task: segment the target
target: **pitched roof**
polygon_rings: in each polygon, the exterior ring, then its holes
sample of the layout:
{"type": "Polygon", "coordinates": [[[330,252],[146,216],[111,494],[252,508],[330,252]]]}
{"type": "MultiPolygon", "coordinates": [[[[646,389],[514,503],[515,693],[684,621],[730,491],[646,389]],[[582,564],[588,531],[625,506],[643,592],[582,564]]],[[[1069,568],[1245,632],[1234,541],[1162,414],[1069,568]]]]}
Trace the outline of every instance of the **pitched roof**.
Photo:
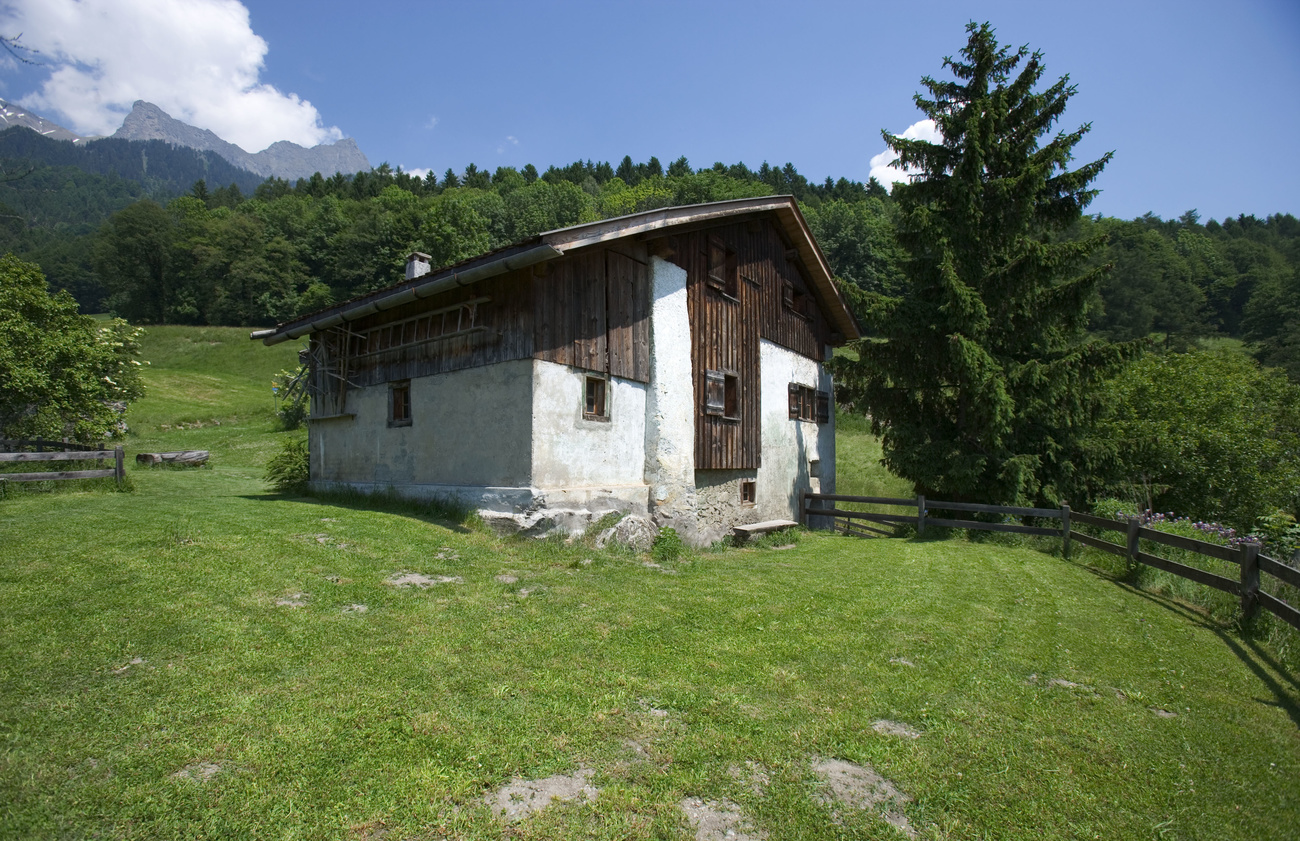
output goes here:
{"type": "Polygon", "coordinates": [[[797,251],[811,282],[812,290],[834,331],[846,339],[859,338],[860,332],[834,280],[829,267],[793,197],[777,196],[734,200],[661,209],[544,232],[523,241],[353,299],[249,335],[269,345],[296,338],[459,287],[469,286],[483,279],[563,256],[570,251],[604,242],[659,232],[669,236],[674,229],[725,221],[745,215],[774,214],[783,231],[797,251]]]}

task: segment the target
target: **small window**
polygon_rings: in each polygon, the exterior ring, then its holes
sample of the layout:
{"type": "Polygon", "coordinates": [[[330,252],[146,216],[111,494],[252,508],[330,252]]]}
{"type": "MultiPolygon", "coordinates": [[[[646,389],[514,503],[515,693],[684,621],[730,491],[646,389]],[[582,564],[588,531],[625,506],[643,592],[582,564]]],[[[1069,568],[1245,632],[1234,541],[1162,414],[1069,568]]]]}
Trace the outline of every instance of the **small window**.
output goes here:
{"type": "Polygon", "coordinates": [[[811,318],[812,309],[811,298],[790,280],[784,280],[783,285],[783,305],[786,309],[803,318],[811,318]]]}
{"type": "Polygon", "coordinates": [[[718,371],[706,371],[705,394],[705,411],[707,415],[721,416],[727,419],[738,419],[740,415],[739,396],[739,379],[736,374],[718,371]]]}
{"type": "Polygon", "coordinates": [[[751,507],[756,504],[756,480],[740,480],[740,498],[742,506],[751,507]]]}
{"type": "Polygon", "coordinates": [[[789,415],[790,419],[813,421],[820,423],[825,423],[829,421],[830,415],[829,393],[794,383],[789,383],[789,415]]]}
{"type": "Polygon", "coordinates": [[[739,383],[738,376],[731,374],[726,374],[724,381],[724,402],[725,406],[724,417],[731,419],[738,419],[740,414],[739,399],[739,383]]]}
{"type": "Polygon", "coordinates": [[[410,387],[410,380],[390,384],[389,395],[389,427],[410,426],[412,422],[410,387]]]}
{"type": "Polygon", "coordinates": [[[585,378],[585,392],[583,418],[590,420],[609,420],[608,401],[608,387],[607,380],[602,377],[589,376],[585,378]]]}
{"type": "Polygon", "coordinates": [[[736,252],[728,247],[720,238],[712,235],[709,239],[708,266],[708,284],[732,299],[738,298],[739,267],[736,252]]]}

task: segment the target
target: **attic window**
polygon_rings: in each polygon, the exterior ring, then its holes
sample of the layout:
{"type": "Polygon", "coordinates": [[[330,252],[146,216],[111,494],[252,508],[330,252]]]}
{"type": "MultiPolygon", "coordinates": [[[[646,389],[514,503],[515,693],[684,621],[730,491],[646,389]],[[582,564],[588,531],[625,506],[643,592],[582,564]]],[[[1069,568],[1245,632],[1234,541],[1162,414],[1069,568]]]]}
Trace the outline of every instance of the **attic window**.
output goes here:
{"type": "Polygon", "coordinates": [[[789,383],[789,419],[812,421],[819,423],[825,423],[830,420],[829,392],[815,390],[811,387],[789,383]]]}
{"type": "Polygon", "coordinates": [[[412,426],[412,421],[410,386],[410,380],[390,383],[389,394],[389,416],[388,427],[412,426]]]}
{"type": "Polygon", "coordinates": [[[609,420],[607,392],[607,380],[602,377],[588,375],[585,379],[585,394],[583,415],[584,419],[593,420],[609,420]]]}
{"type": "Polygon", "coordinates": [[[710,236],[708,256],[708,281],[709,285],[728,297],[734,299],[738,298],[738,286],[739,276],[738,259],[735,251],[727,247],[724,241],[715,236],[710,236]]]}
{"type": "Polygon", "coordinates": [[[808,295],[796,287],[792,281],[786,280],[783,284],[783,304],[786,309],[803,318],[809,318],[811,310],[810,299],[808,295]]]}
{"type": "Polygon", "coordinates": [[[705,414],[713,416],[719,416],[731,420],[739,419],[740,410],[739,403],[739,378],[735,373],[719,371],[706,371],[705,396],[705,414]]]}

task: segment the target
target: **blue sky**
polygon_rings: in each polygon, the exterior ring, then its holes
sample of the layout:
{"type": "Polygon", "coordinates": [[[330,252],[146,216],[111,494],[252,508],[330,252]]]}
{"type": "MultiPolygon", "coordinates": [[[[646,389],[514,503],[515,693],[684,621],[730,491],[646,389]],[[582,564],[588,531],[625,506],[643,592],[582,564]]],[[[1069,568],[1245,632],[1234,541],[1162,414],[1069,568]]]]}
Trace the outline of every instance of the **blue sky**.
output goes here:
{"type": "Polygon", "coordinates": [[[0,65],[0,95],[82,133],[111,133],[138,97],[254,151],[279,138],[307,144],[352,136],[375,165],[383,161],[409,170],[563,164],[575,161],[688,157],[690,164],[792,162],[808,178],[868,178],[872,158],[884,151],[881,129],[900,133],[922,118],[911,100],[923,75],[943,76],[942,58],[961,49],[968,20],[990,21],[1002,43],[1042,50],[1050,79],[1067,73],[1078,88],[1061,127],[1092,122],[1092,132],[1077,151],[1081,162],[1115,150],[1092,211],[1128,218],[1150,211],[1169,219],[1196,207],[1204,218],[1300,211],[1300,2],[1277,0],[1055,3],[1045,2],[633,2],[298,2],[215,0],[11,0],[0,5],[0,30],[41,51],[42,66],[0,65]]]}

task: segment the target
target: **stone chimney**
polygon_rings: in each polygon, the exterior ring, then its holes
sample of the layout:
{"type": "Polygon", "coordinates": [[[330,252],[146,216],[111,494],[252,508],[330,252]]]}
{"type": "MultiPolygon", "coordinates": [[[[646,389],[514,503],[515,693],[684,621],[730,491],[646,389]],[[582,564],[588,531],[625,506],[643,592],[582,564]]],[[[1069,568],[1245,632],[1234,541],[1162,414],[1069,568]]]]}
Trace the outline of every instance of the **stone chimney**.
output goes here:
{"type": "Polygon", "coordinates": [[[405,274],[405,280],[412,280],[420,277],[430,272],[430,255],[419,252],[413,252],[408,255],[405,274]]]}

